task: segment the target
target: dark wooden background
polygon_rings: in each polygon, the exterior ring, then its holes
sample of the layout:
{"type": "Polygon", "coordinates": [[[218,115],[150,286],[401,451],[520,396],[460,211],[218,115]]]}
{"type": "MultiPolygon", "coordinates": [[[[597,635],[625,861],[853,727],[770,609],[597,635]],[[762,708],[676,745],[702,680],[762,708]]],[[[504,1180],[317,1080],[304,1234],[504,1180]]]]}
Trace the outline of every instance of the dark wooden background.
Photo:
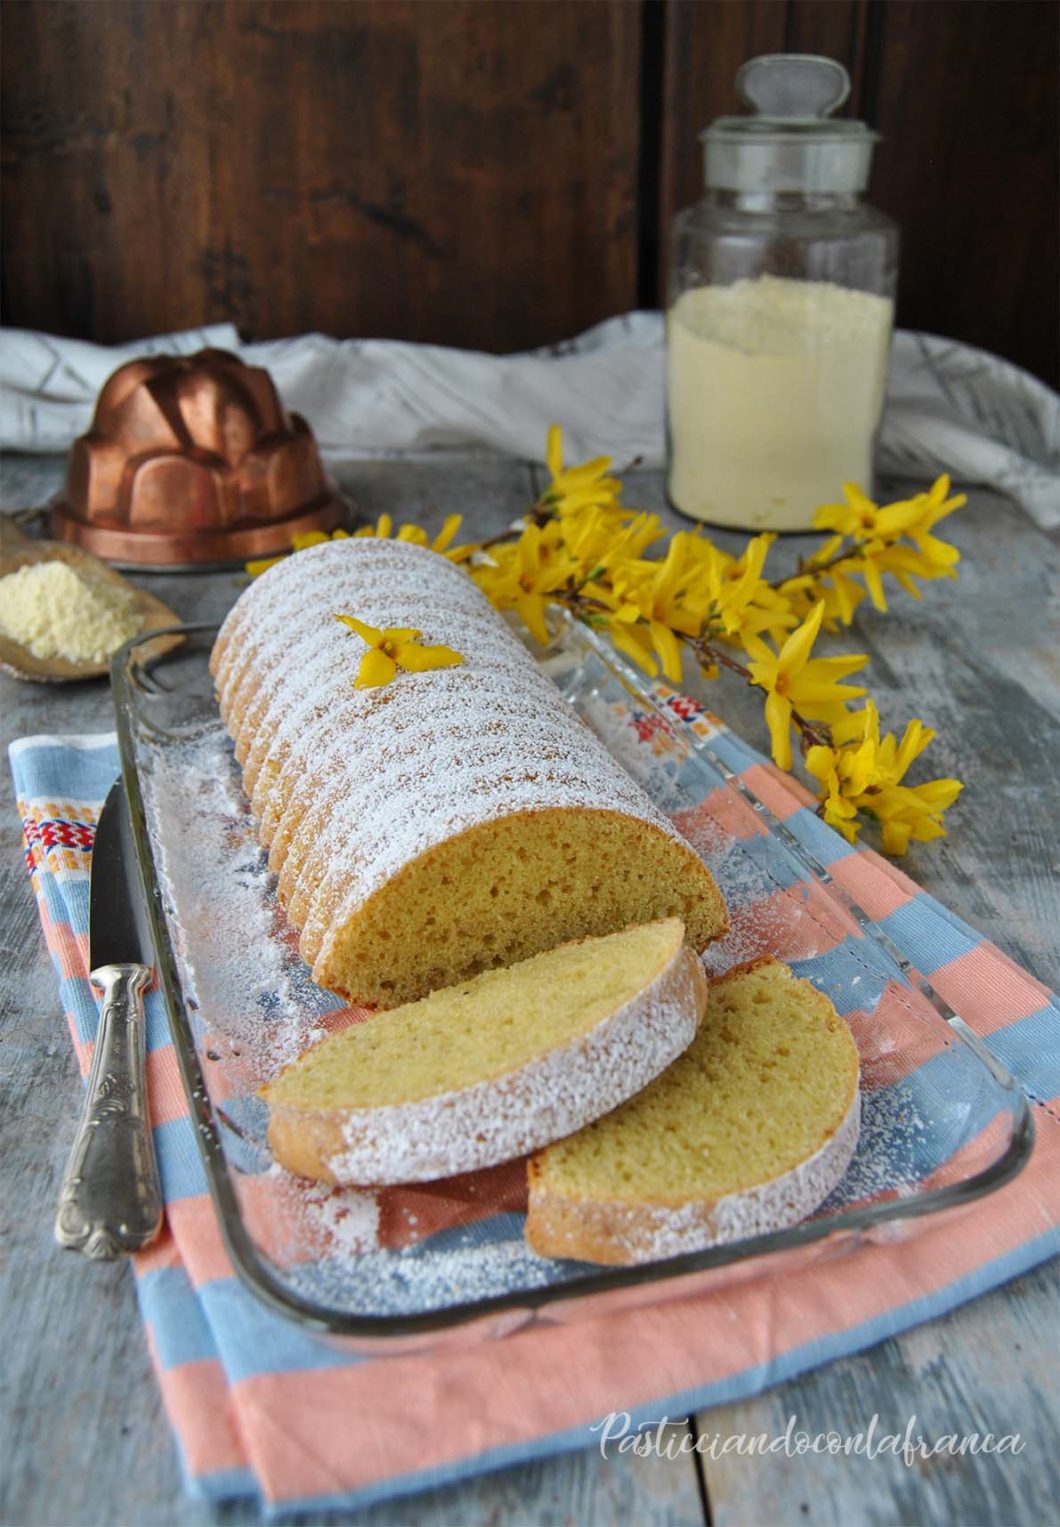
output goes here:
{"type": "Polygon", "coordinates": [[[5,0],[3,7],[3,321],[107,342],[228,318],[250,338],[319,329],[337,335],[386,335],[503,350],[555,341],[620,310],[659,303],[665,282],[665,232],[673,212],[700,193],[699,129],[711,118],[738,108],[731,81],[742,60],[762,51],[820,51],[844,60],[853,78],[852,110],[883,131],[871,199],[900,220],[904,235],[899,322],[983,345],[1056,382],[1058,327],[1057,7],[1053,0],[5,0]]]}

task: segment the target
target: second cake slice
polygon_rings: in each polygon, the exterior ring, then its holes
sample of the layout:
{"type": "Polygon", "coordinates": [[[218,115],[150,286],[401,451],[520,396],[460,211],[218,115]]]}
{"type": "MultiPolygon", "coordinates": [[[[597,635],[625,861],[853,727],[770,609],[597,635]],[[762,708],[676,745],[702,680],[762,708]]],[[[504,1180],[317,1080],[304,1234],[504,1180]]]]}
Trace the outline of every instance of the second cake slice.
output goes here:
{"type": "Polygon", "coordinates": [[[298,1174],[336,1183],[383,1184],[435,1179],[492,1165],[559,1139],[618,1106],[663,1072],[692,1042],[705,1007],[708,983],[697,955],[684,943],[684,924],[670,917],[611,935],[569,943],[505,969],[493,970],[352,1026],[320,1043],[262,1090],[270,1110],[269,1141],[279,1162],[298,1174]]]}
{"type": "Polygon", "coordinates": [[[616,1111],[534,1156],[529,1165],[528,1242],[538,1254],[612,1264],[639,1263],[776,1231],[810,1215],[843,1177],[857,1144],[860,1118],[858,1052],[850,1031],[825,994],[776,960],[761,957],[712,980],[706,1017],[692,1045],[658,1080],[616,1111]]]}

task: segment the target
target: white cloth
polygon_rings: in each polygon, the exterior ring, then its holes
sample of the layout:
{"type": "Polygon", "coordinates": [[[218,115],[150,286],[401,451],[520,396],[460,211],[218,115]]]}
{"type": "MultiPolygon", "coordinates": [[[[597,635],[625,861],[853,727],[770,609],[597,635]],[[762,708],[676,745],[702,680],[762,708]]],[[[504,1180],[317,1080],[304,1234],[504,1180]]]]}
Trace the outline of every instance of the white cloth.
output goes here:
{"type": "MultiPolygon", "coordinates": [[[[568,461],[602,453],[660,463],[665,456],[663,324],[659,313],[637,312],[607,321],[568,343],[532,353],[503,356],[394,341],[336,340],[317,334],[244,345],[232,325],[223,324],[111,347],[19,330],[0,331],[0,449],[62,453],[90,424],[96,395],[109,374],[126,359],[147,353],[188,353],[207,345],[223,347],[270,371],[286,405],[307,417],[323,453],[332,459],[450,450],[498,451],[540,460],[549,423],[562,423],[568,461]]],[[[983,351],[923,333],[895,333],[877,466],[886,474],[926,478],[948,470],[959,483],[990,485],[1019,502],[1043,528],[1060,526],[1060,397],[1027,373],[983,351]]]]}

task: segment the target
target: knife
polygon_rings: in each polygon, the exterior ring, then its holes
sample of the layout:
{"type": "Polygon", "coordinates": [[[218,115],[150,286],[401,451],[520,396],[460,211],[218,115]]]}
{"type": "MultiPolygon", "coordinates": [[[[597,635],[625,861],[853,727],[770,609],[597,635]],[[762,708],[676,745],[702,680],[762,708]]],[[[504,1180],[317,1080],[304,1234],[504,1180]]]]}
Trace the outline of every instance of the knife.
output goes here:
{"type": "Polygon", "coordinates": [[[148,1113],[145,1076],[145,1030],[144,995],[153,974],[153,948],[124,787],[120,778],[109,792],[97,824],[91,863],[89,936],[91,983],[103,991],[102,1009],[85,1099],[62,1184],[55,1224],[58,1244],[99,1260],[110,1260],[148,1245],[159,1233],[163,1217],[162,1198],[148,1113]]]}

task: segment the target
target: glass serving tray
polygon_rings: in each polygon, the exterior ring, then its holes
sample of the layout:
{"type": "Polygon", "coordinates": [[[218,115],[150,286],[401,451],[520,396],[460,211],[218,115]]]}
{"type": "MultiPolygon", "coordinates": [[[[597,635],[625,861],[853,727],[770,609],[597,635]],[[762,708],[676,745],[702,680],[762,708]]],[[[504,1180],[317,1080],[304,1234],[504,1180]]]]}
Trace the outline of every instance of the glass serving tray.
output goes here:
{"type": "Polygon", "coordinates": [[[704,711],[645,681],[596,634],[570,621],[539,657],[569,702],[693,842],[726,895],[732,928],[704,957],[714,972],[763,953],[785,960],[829,995],[850,1024],[861,1056],[863,1119],[859,1148],[842,1184],[810,1220],[782,1231],[632,1268],[608,1268],[536,1257],[524,1243],[525,1162],[438,1182],[378,1190],[331,1189],[294,1178],[273,1163],[266,1142],[267,1111],[256,1090],[317,1037],[351,1019],[333,994],[314,986],[277,902],[206,666],[216,627],[187,625],[150,651],[136,638],[114,658],[113,677],[122,765],[156,940],[159,978],[206,1176],[234,1268],[257,1296],[307,1326],[376,1351],[505,1333],[534,1321],[573,1320],[611,1305],[658,1301],[778,1268],[791,1257],[838,1254],[872,1238],[908,1234],[917,1217],[956,1210],[1009,1181],[1029,1158],[1034,1128],[1024,1093],[967,1027],[725,760],[725,730],[704,711]]]}

